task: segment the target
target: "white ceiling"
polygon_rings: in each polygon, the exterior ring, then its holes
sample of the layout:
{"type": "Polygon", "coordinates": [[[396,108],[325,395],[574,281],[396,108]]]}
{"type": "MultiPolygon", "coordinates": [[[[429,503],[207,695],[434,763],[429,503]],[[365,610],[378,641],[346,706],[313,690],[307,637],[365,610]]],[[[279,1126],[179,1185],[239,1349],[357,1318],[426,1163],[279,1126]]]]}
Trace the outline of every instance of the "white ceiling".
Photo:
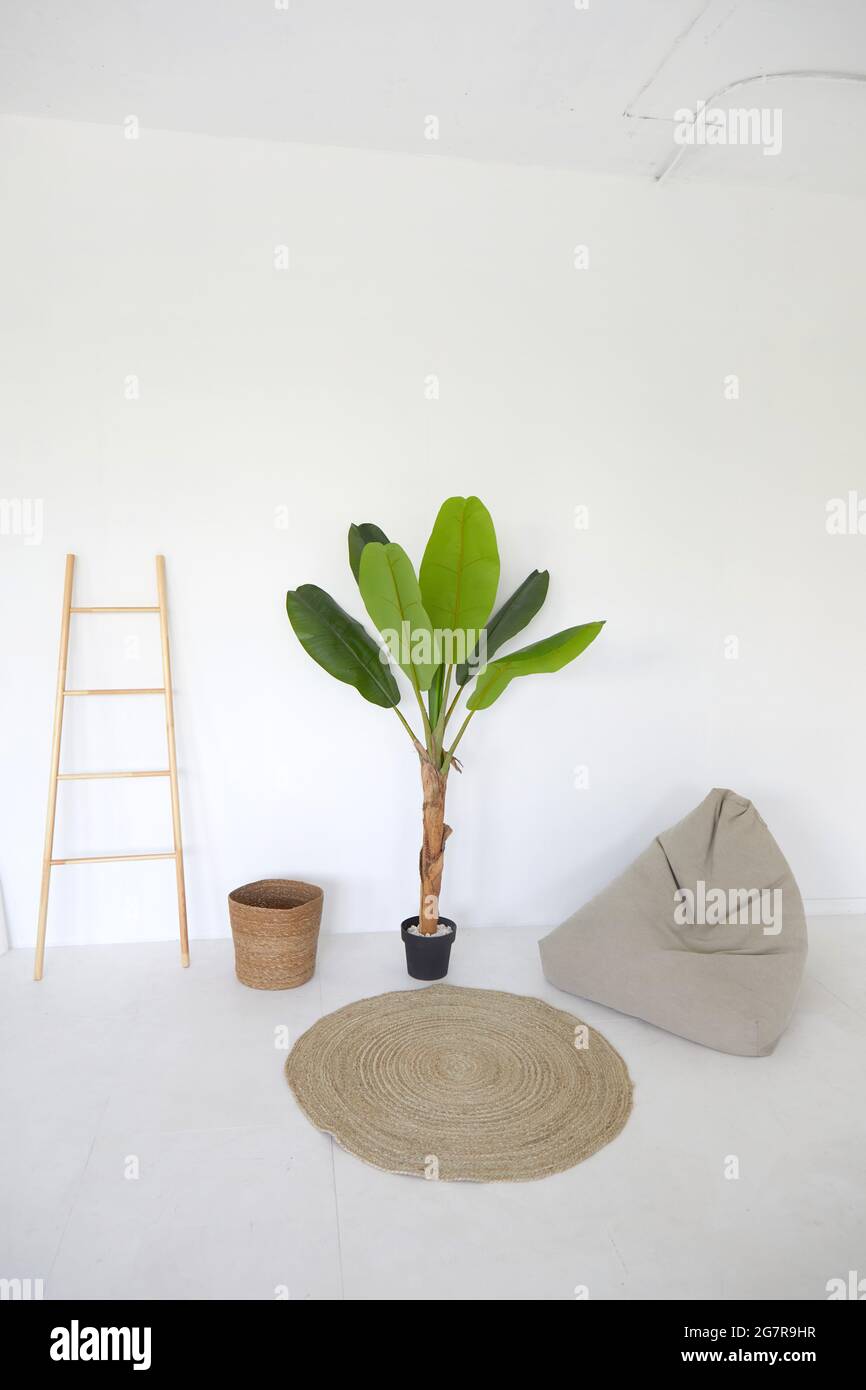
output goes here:
{"type": "MultiPolygon", "coordinates": [[[[564,168],[659,176],[675,153],[672,115],[742,79],[765,73],[820,71],[866,75],[866,0],[587,0],[499,0],[229,0],[0,0],[0,112],[116,124],[131,115],[150,128],[564,168]],[[427,116],[439,121],[439,139],[425,139],[427,116]]],[[[782,183],[866,195],[866,82],[786,77],[737,89],[714,106],[770,106],[783,112],[781,153],[772,159],[753,147],[689,149],[665,177],[782,183]]]]}

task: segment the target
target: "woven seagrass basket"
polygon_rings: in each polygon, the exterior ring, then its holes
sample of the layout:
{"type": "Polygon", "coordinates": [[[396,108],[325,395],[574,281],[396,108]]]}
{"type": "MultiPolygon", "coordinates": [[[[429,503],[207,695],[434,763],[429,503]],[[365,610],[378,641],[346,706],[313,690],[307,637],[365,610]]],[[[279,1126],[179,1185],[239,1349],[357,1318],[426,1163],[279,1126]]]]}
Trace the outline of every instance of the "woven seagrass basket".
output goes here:
{"type": "Polygon", "coordinates": [[[301,881],[270,879],[254,882],[233,890],[229,895],[229,912],[234,945],[237,978],[247,986],[260,989],[290,989],[304,984],[314,973],[318,937],[323,905],[323,889],[301,881]]]}

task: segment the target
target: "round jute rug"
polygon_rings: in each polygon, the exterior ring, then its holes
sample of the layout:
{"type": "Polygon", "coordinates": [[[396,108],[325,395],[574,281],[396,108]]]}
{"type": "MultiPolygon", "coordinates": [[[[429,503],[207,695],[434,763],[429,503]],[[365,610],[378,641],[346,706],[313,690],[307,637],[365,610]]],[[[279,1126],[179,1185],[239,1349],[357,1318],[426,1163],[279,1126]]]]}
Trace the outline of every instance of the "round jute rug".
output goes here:
{"type": "Polygon", "coordinates": [[[297,1041],[286,1063],[286,1077],[301,1107],[316,1127],[331,1134],[342,1147],[371,1165],[393,1172],[446,1180],[519,1181],[539,1178],[570,1168],[612,1140],[623,1129],[631,1109],[632,1087],[625,1062],[600,1033],[538,999],[495,991],[438,984],[424,989],[396,992],[357,1001],[319,1020],[297,1041]]]}

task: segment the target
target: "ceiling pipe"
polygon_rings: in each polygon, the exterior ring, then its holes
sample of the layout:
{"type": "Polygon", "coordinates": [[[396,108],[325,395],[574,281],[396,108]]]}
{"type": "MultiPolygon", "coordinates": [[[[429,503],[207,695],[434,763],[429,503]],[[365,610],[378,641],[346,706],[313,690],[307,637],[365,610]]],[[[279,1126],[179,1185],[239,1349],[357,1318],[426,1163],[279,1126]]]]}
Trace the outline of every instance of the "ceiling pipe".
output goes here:
{"type": "MultiPolygon", "coordinates": [[[[707,109],[735,90],[757,82],[765,82],[769,80],[809,80],[842,82],[858,84],[866,84],[866,74],[825,70],[791,70],[785,71],[763,73],[735,80],[714,92],[704,105],[707,109]]],[[[684,145],[679,147],[662,168],[654,177],[657,183],[661,183],[673,173],[689,146],[684,145]]]]}

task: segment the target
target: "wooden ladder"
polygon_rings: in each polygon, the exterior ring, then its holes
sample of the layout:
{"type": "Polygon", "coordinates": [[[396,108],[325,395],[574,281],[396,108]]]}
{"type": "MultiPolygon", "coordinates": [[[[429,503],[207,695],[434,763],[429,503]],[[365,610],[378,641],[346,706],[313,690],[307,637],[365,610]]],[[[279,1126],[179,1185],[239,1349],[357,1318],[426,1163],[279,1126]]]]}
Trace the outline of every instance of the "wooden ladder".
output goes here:
{"type": "Polygon", "coordinates": [[[149,606],[73,607],[72,602],[75,555],[68,554],[66,562],[50,775],[34,973],[34,980],[42,979],[51,868],[55,865],[169,859],[175,860],[182,967],[189,966],[189,952],[174,723],[174,716],[166,596],[165,561],[161,554],[156,557],[158,605],[149,606]],[[168,777],[170,781],[174,849],[170,852],[54,858],[54,835],[58,782],[67,781],[152,777],[168,777]],[[164,695],[169,768],[156,771],[124,771],[59,773],[64,702],[70,697],[164,695]],[[158,613],[160,622],[164,687],[120,689],[66,689],[66,683],[71,614],[158,613]]]}

